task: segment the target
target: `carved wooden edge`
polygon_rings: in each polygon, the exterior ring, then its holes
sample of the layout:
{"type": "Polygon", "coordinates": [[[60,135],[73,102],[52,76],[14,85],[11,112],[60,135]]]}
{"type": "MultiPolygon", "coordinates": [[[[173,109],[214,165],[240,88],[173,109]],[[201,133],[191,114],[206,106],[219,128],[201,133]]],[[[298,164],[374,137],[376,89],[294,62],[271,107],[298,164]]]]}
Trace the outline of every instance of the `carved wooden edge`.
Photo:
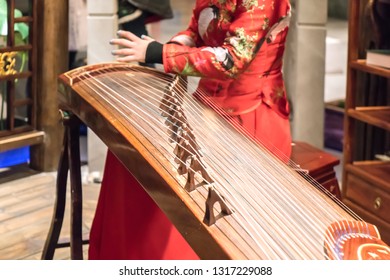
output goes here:
{"type": "Polygon", "coordinates": [[[374,225],[361,221],[351,221],[343,220],[331,224],[326,231],[325,235],[324,250],[328,258],[332,260],[390,260],[390,247],[381,240],[378,229],[374,225]]]}

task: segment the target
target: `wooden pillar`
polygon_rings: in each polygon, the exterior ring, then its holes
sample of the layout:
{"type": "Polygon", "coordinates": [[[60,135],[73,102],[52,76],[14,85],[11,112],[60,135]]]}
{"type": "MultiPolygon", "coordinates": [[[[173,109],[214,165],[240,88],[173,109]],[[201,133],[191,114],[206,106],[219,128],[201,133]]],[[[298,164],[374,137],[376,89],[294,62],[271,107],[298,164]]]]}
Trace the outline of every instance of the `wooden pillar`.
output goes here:
{"type": "Polygon", "coordinates": [[[44,144],[32,147],[31,152],[31,167],[40,171],[53,171],[57,169],[59,157],[61,149],[63,134],[63,129],[61,124],[58,110],[57,93],[57,79],[58,75],[66,71],[68,66],[68,0],[38,0],[38,30],[37,34],[38,38],[37,95],[37,129],[45,132],[44,144]]]}

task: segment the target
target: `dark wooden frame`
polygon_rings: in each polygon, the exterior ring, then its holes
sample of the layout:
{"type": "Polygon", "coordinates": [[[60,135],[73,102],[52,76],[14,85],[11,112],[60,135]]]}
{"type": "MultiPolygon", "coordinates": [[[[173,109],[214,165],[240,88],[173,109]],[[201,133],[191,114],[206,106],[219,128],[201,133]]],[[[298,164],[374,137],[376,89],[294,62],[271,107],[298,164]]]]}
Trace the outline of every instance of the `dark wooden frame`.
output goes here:
{"type": "Polygon", "coordinates": [[[359,123],[369,124],[369,125],[380,128],[386,131],[390,131],[390,103],[385,106],[366,107],[362,106],[357,103],[357,93],[359,89],[359,74],[366,73],[390,79],[390,69],[383,68],[366,64],[366,60],[362,56],[361,46],[362,34],[360,25],[363,20],[365,8],[364,4],[369,3],[364,0],[349,0],[349,17],[347,83],[347,89],[345,106],[343,160],[344,160],[342,190],[342,199],[345,204],[367,221],[376,225],[379,229],[385,242],[390,242],[390,220],[387,207],[389,201],[390,193],[389,183],[390,179],[390,163],[374,160],[356,161],[356,150],[360,139],[356,139],[356,133],[359,123]],[[385,215],[388,219],[382,219],[385,215]]]}
{"type": "MultiPolygon", "coordinates": [[[[7,90],[8,94],[7,107],[7,119],[9,130],[0,131],[0,137],[4,137],[8,136],[36,130],[37,126],[36,111],[37,83],[37,77],[32,73],[35,73],[37,68],[37,40],[36,36],[37,26],[37,0],[31,0],[29,4],[30,15],[18,18],[14,18],[15,0],[8,0],[8,25],[7,46],[0,49],[1,53],[26,51],[29,53],[28,66],[27,71],[9,75],[0,76],[0,81],[7,81],[7,90]],[[27,45],[15,46],[14,23],[25,23],[29,25],[29,37],[27,45]],[[28,78],[27,90],[29,93],[29,97],[16,101],[14,97],[15,93],[15,86],[14,81],[21,78],[28,78]],[[28,124],[20,127],[15,128],[15,120],[14,107],[26,105],[28,106],[28,124]]],[[[19,145],[22,146],[26,144],[23,140],[19,145]]]]}

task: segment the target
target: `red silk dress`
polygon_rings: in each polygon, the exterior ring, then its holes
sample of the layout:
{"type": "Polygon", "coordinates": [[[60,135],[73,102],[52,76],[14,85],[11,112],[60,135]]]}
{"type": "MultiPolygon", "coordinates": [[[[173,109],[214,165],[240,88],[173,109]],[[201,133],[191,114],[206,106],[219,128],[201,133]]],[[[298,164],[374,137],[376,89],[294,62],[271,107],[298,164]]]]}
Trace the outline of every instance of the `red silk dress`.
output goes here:
{"type": "MultiPolygon", "coordinates": [[[[204,95],[219,104],[227,114],[231,115],[248,131],[271,150],[275,155],[287,160],[291,152],[291,141],[289,119],[289,107],[286,95],[282,71],[282,62],[291,10],[289,0],[197,0],[188,29],[176,35],[169,44],[163,46],[163,64],[166,72],[190,76],[200,76],[199,90],[195,94],[196,98],[204,95]]],[[[89,259],[199,259],[196,254],[164,214],[146,193],[141,186],[112,153],[108,152],[98,204],[90,235],[89,259]]]]}

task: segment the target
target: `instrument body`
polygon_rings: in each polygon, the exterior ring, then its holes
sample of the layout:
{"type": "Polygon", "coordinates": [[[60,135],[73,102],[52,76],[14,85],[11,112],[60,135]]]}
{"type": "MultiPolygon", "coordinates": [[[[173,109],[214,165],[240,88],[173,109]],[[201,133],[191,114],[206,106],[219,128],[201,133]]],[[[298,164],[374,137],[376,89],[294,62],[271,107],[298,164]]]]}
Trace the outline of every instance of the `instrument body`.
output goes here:
{"type": "Polygon", "coordinates": [[[275,157],[236,125],[217,113],[219,108],[206,105],[194,99],[174,76],[138,66],[113,63],[87,66],[62,74],[59,79],[59,101],[61,110],[70,111],[95,132],[142,185],[147,192],[165,213],[200,257],[206,259],[339,259],[341,255],[332,253],[336,243],[338,227],[358,223],[357,230],[364,230],[364,224],[340,202],[324,192],[321,186],[316,187],[290,165],[275,157]],[[329,227],[337,229],[327,233],[329,227]]]}
{"type": "MultiPolygon", "coordinates": [[[[99,102],[91,93],[79,87],[77,83],[81,81],[77,72],[62,74],[59,78],[59,103],[60,109],[72,112],[97,135],[128,169],[144,187],[146,192],[153,198],[189,243],[193,245],[194,249],[201,258],[208,259],[219,259],[244,258],[237,248],[236,252],[227,254],[218,243],[225,242],[222,235],[218,241],[218,236],[203,223],[203,213],[196,204],[185,199],[186,192],[172,174],[172,170],[166,170],[163,163],[156,162],[154,153],[155,149],[148,141],[133,128],[132,124],[125,120],[123,116],[118,115],[115,111],[109,111],[104,104],[99,102]],[[195,244],[201,244],[198,248],[195,244]]],[[[102,64],[75,70],[81,72],[99,70],[103,68],[115,68],[117,64],[102,64]]]]}

